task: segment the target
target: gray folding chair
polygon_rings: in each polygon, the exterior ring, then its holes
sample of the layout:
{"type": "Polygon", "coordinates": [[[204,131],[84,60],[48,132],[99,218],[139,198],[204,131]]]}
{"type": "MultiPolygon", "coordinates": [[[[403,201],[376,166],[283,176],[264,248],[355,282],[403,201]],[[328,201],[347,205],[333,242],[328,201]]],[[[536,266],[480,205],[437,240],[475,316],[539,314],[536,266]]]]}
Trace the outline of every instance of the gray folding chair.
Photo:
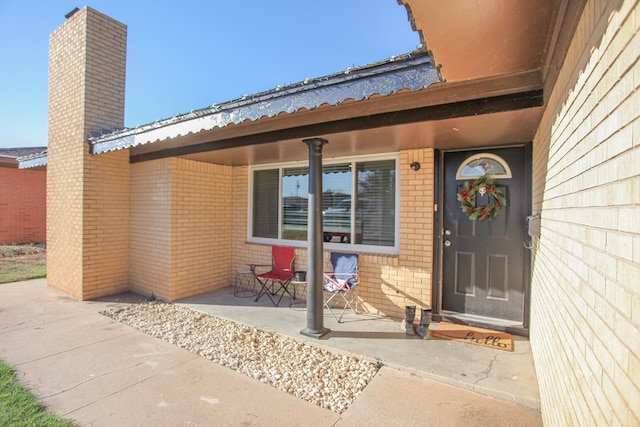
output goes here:
{"type": "Polygon", "coordinates": [[[357,287],[359,283],[358,270],[358,255],[356,254],[333,252],[330,257],[333,272],[328,273],[324,273],[324,283],[323,288],[325,297],[324,300],[324,307],[328,309],[336,321],[340,323],[345,312],[348,308],[356,314],[358,313],[358,306],[357,287]],[[334,311],[337,301],[342,302],[342,311],[338,317],[334,311]]]}

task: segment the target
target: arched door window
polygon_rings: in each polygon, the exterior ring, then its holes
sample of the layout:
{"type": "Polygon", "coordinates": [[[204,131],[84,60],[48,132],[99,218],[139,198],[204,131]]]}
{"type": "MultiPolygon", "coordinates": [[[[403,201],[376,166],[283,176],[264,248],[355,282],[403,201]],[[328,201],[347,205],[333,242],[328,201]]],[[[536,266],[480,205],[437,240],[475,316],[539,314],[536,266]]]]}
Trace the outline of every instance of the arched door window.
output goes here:
{"type": "Polygon", "coordinates": [[[487,175],[486,176],[498,179],[503,178],[512,178],[512,173],[510,168],[506,161],[499,156],[491,153],[479,153],[468,157],[460,164],[456,173],[456,180],[461,180],[477,178],[487,175]]]}

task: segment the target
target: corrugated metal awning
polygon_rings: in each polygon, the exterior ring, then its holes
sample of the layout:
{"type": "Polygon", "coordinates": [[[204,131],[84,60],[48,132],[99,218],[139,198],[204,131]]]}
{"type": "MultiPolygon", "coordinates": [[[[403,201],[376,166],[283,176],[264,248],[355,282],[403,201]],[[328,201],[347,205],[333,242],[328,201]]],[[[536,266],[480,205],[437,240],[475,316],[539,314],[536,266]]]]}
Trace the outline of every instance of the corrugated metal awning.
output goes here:
{"type": "Polygon", "coordinates": [[[181,136],[224,127],[233,124],[237,125],[247,121],[255,121],[264,117],[274,117],[283,113],[292,114],[303,109],[312,110],[323,105],[336,106],[348,100],[361,101],[375,95],[386,96],[405,90],[418,91],[440,81],[439,71],[433,64],[431,56],[423,51],[416,51],[389,60],[315,79],[308,79],[302,82],[241,98],[135,128],[90,134],[88,138],[92,155],[171,139],[181,136]]]}
{"type": "Polygon", "coordinates": [[[32,168],[43,167],[47,165],[48,158],[47,157],[47,150],[41,152],[27,156],[16,158],[19,163],[19,169],[28,169],[32,168]]]}

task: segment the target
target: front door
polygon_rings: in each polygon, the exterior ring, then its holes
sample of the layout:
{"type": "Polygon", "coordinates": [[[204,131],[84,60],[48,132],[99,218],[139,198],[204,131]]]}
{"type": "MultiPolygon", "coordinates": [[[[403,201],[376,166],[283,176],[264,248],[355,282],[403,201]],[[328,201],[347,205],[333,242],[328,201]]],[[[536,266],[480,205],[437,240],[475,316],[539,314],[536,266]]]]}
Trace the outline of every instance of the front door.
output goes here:
{"type": "MultiPolygon", "coordinates": [[[[529,288],[529,252],[527,248],[526,216],[530,213],[530,162],[530,150],[528,146],[485,150],[442,152],[442,228],[441,245],[442,251],[440,315],[453,317],[466,323],[490,326],[505,330],[513,328],[525,330],[529,288]],[[503,193],[507,203],[493,219],[471,220],[462,209],[457,197],[465,182],[469,183],[482,175],[488,176],[495,181],[495,187],[503,193]]],[[[475,191],[475,206],[487,205],[492,196],[483,191],[475,191]]]]}

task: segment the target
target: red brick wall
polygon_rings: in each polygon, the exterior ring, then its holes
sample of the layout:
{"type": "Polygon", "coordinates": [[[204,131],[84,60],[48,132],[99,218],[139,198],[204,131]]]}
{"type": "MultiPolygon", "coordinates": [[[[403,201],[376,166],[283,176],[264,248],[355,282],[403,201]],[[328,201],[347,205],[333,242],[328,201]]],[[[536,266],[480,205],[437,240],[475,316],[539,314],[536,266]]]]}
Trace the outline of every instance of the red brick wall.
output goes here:
{"type": "Polygon", "coordinates": [[[15,168],[0,167],[0,244],[37,242],[44,243],[46,239],[46,172],[41,170],[23,170],[15,168]]]}

